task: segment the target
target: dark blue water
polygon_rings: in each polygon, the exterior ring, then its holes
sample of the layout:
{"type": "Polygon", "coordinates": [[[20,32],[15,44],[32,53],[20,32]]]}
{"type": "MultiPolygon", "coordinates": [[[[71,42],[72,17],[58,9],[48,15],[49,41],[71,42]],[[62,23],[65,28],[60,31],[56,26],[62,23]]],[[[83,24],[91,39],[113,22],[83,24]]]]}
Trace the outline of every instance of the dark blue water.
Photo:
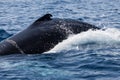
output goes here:
{"type": "Polygon", "coordinates": [[[0,0],[0,41],[12,35],[13,34],[15,34],[29,26],[29,25],[42,15],[43,15],[47,13],[51,13],[54,17],[63,18],[69,18],[76,19],[93,24],[102,28],[106,28],[105,32],[100,30],[94,31],[90,31],[84,32],[80,34],[70,36],[68,39],[60,43],[51,50],[43,54],[26,55],[18,54],[14,55],[0,56],[0,80],[114,80],[120,80],[120,0],[0,0]]]}

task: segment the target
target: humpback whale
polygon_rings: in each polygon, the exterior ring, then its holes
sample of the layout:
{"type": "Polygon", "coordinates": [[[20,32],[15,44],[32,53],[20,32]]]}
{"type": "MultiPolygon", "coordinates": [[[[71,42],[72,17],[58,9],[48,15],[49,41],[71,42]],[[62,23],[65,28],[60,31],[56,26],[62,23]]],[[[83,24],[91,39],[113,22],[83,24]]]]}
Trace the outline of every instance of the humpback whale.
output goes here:
{"type": "Polygon", "coordinates": [[[29,54],[42,53],[47,51],[51,49],[60,42],[66,39],[67,39],[68,36],[72,34],[77,34],[81,32],[86,31],[90,29],[96,30],[97,29],[101,29],[93,25],[83,22],[82,22],[78,20],[68,19],[52,18],[52,15],[50,14],[45,14],[45,15],[41,17],[29,26],[29,27],[22,31],[6,39],[1,42],[0,43],[0,55],[17,54],[15,53],[29,54]]]}

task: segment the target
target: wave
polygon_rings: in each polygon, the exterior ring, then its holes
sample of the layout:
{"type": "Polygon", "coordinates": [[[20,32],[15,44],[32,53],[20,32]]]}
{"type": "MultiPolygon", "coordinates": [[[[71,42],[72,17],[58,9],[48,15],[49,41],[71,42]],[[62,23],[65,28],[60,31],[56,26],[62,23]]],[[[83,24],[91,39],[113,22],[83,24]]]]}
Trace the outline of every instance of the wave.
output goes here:
{"type": "Polygon", "coordinates": [[[47,52],[50,53],[52,52],[53,53],[64,51],[75,50],[85,51],[86,50],[98,50],[105,49],[103,50],[108,49],[120,49],[120,30],[116,28],[108,28],[104,30],[88,30],[87,32],[83,32],[76,35],[71,35],[67,38],[69,39],[64,40],[57,45],[52,49],[49,51],[47,52]]]}
{"type": "Polygon", "coordinates": [[[11,36],[12,34],[9,33],[2,29],[0,29],[0,41],[1,41],[11,36]]]}

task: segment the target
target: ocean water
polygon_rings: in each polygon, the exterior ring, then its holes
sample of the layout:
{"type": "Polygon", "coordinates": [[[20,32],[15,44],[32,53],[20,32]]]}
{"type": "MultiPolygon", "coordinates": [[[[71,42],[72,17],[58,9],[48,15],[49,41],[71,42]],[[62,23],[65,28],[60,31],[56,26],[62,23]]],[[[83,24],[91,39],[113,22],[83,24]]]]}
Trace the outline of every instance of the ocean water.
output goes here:
{"type": "Polygon", "coordinates": [[[4,56],[0,56],[0,80],[114,80],[120,80],[120,0],[0,0],[0,41],[4,40],[10,36],[15,34],[21,31],[26,28],[39,17],[47,13],[51,13],[55,18],[66,18],[77,19],[88,23],[93,24],[101,28],[105,28],[105,31],[99,30],[94,31],[90,30],[76,35],[72,35],[67,39],[63,41],[57,45],[52,49],[49,51],[42,54],[25,55],[21,54],[8,55],[4,56]]]}

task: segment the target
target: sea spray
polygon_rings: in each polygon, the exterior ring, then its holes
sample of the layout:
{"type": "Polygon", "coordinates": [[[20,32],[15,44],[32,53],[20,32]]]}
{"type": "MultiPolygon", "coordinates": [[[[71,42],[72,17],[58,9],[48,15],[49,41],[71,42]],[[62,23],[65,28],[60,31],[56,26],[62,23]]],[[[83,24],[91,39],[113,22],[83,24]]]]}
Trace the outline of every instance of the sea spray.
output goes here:
{"type": "Polygon", "coordinates": [[[104,30],[91,30],[77,34],[78,35],[72,35],[69,37],[67,38],[69,39],[64,40],[57,45],[52,49],[49,51],[47,52],[52,53],[50,52],[54,53],[63,51],[76,50],[81,50],[79,51],[86,50],[95,50],[109,48],[120,48],[120,30],[115,28],[108,28],[104,30]]]}

